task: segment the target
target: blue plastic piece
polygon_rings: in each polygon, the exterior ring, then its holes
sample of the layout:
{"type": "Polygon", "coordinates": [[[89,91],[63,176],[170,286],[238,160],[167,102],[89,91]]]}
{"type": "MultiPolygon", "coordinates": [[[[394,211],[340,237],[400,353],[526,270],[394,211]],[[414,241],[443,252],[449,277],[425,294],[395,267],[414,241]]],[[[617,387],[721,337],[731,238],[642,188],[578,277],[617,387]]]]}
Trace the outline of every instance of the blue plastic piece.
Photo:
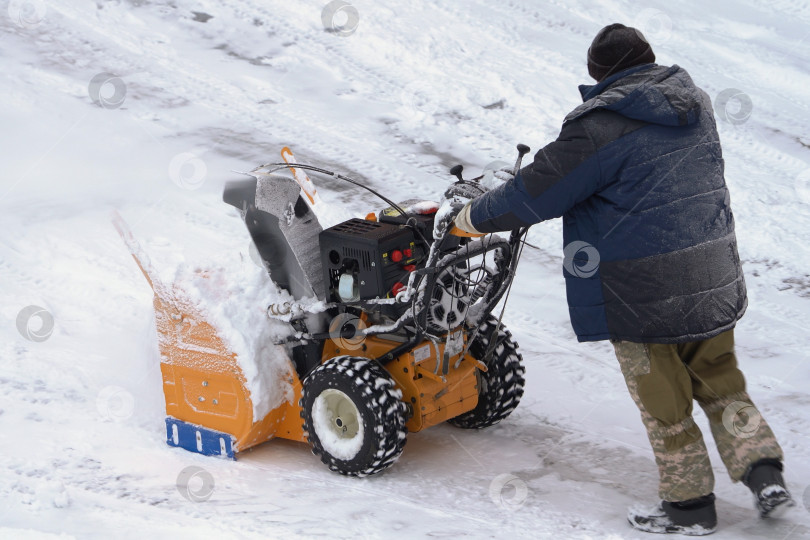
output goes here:
{"type": "Polygon", "coordinates": [[[166,417],[167,443],[171,446],[184,448],[189,451],[209,456],[217,456],[225,458],[236,459],[233,447],[233,437],[229,434],[223,433],[179,420],[171,417],[166,417]]]}

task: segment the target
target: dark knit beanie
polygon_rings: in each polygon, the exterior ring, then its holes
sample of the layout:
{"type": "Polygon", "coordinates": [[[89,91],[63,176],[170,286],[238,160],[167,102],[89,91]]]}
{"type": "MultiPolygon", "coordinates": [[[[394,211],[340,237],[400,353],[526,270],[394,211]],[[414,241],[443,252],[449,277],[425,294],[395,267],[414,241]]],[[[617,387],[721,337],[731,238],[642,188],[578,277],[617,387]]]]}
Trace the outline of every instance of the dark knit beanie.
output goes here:
{"type": "Polygon", "coordinates": [[[587,57],[589,74],[598,82],[611,75],[633,66],[655,62],[655,56],[649,43],[639,30],[618,23],[614,23],[603,28],[595,37],[588,51],[587,57]]]}

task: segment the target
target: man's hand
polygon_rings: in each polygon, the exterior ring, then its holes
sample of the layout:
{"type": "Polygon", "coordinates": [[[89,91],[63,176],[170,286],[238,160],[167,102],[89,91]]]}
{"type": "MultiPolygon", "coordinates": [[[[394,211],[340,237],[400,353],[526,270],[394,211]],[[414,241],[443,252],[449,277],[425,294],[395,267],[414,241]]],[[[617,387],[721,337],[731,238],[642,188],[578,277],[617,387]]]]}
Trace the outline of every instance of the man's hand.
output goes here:
{"type": "Polygon", "coordinates": [[[484,186],[490,191],[499,187],[504,183],[508,182],[514,179],[513,168],[514,167],[507,166],[497,169],[491,169],[487,170],[480,182],[484,186]]]}
{"type": "Polygon", "coordinates": [[[481,234],[472,224],[470,220],[470,213],[472,201],[469,201],[456,215],[454,221],[454,225],[458,228],[470,234],[481,234]]]}
{"type": "Polygon", "coordinates": [[[515,176],[513,167],[503,167],[493,172],[493,176],[499,180],[503,182],[507,182],[512,180],[515,176]]]}
{"type": "Polygon", "coordinates": [[[450,229],[453,224],[455,217],[464,206],[464,201],[457,197],[453,197],[443,201],[439,209],[435,215],[434,226],[434,232],[440,235],[445,231],[450,229]]]}

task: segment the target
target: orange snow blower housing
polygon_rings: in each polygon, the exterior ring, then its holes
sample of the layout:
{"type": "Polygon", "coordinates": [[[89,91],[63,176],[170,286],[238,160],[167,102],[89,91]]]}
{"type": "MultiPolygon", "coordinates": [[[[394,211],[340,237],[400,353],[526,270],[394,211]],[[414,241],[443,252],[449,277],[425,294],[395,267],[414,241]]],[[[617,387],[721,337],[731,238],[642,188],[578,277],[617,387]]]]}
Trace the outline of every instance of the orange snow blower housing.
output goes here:
{"type": "MultiPolygon", "coordinates": [[[[299,441],[305,441],[297,405],[286,403],[272,410],[263,418],[254,418],[251,396],[235,353],[228,349],[214,327],[206,321],[199,309],[184,297],[183,291],[160,281],[148,257],[134,238],[123,219],[117,214],[113,218],[113,222],[154,292],[153,302],[161,361],[160,365],[167,415],[167,440],[169,444],[205,454],[234,457],[236,451],[249,448],[276,436],[299,441]]],[[[294,404],[299,401],[301,384],[295,372],[290,370],[288,381],[294,391],[294,404]]]]}
{"type": "Polygon", "coordinates": [[[235,353],[230,350],[199,308],[185,298],[180,288],[161,284],[148,258],[118,215],[115,225],[153,289],[167,418],[167,444],[199,453],[234,458],[236,453],[276,437],[309,443],[316,455],[335,472],[356,476],[378,473],[391,465],[400,456],[408,433],[449,421],[460,428],[488,427],[511,414],[523,393],[523,361],[509,332],[490,312],[508,289],[516,265],[520,233],[515,231],[509,241],[493,236],[475,240],[446,228],[433,228],[438,205],[423,203],[396,205],[366,219],[350,219],[323,231],[313,209],[321,201],[311,182],[286,147],[282,153],[294,178],[265,172],[267,165],[251,171],[252,179],[228,183],[222,199],[239,210],[271,279],[295,299],[293,305],[268,306],[268,316],[288,323],[291,335],[281,344],[290,358],[286,376],[292,398],[256,419],[251,393],[235,353]]]}

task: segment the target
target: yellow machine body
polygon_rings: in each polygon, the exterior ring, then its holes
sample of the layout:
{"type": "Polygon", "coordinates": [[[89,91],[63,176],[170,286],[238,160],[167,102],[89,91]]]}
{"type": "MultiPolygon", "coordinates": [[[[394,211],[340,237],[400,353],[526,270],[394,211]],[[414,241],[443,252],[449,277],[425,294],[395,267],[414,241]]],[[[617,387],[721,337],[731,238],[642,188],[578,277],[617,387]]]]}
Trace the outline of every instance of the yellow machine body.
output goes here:
{"type": "MultiPolygon", "coordinates": [[[[460,351],[444,360],[446,342],[434,343],[430,341],[424,342],[389,362],[385,366],[403,394],[402,400],[408,405],[411,414],[406,425],[409,432],[415,432],[440,423],[475,408],[478,401],[478,383],[477,370],[484,367],[468,353],[463,358],[460,351]]],[[[363,350],[342,350],[331,341],[326,342],[323,353],[323,361],[342,355],[359,356],[371,358],[381,357],[402,343],[379,336],[368,336],[363,342],[363,350]]],[[[466,340],[466,333],[460,330],[455,334],[450,334],[457,340],[466,340]]],[[[456,345],[456,350],[467,348],[456,345]]]]}
{"type": "Polygon", "coordinates": [[[208,455],[235,457],[236,453],[276,437],[299,441],[305,441],[298,403],[301,395],[301,383],[291,363],[286,375],[292,390],[292,399],[283,403],[261,418],[254,417],[251,395],[236,354],[227,347],[215,329],[194,304],[187,299],[179,288],[161,283],[149,259],[118,214],[113,214],[113,223],[154,292],[153,302],[161,361],[160,365],[166,408],[167,443],[208,455]]]}
{"type": "Polygon", "coordinates": [[[183,311],[177,311],[174,305],[159,297],[156,292],[154,303],[161,358],[161,369],[167,416],[230,435],[234,438],[234,451],[240,451],[261,443],[275,436],[298,441],[305,441],[298,405],[301,391],[301,382],[292,367],[287,373],[288,381],[294,392],[293,400],[273,409],[263,418],[254,418],[252,400],[236,356],[227,349],[213,327],[202,319],[197,311],[185,305],[183,311]]]}
{"type": "MultiPolygon", "coordinates": [[[[165,285],[158,280],[149,260],[121,218],[116,214],[112,220],[154,292],[154,306],[161,359],[161,369],[167,417],[167,443],[201,453],[228,457],[276,437],[305,442],[300,404],[302,384],[291,362],[286,377],[292,391],[292,399],[283,403],[262,418],[255,418],[250,392],[235,353],[229,350],[215,329],[177,287],[165,285]]],[[[401,391],[410,413],[406,424],[409,431],[415,432],[437,424],[473,409],[478,401],[478,370],[486,368],[469,354],[461,355],[467,350],[466,333],[460,329],[449,334],[452,352],[447,342],[426,341],[388,362],[385,366],[401,391]]],[[[323,349],[321,361],[345,355],[379,359],[402,342],[382,336],[369,336],[364,339],[360,349],[342,351],[333,340],[327,340],[323,349]]]]}

